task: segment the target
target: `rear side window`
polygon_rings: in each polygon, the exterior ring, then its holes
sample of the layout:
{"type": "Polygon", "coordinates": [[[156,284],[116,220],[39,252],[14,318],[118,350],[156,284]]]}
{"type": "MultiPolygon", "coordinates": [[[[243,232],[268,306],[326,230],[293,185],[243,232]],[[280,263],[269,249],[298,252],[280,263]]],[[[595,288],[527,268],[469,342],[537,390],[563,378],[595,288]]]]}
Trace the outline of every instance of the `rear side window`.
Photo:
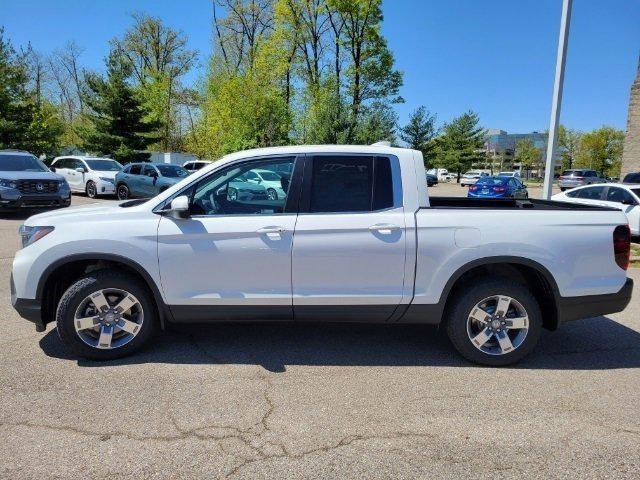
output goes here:
{"type": "Polygon", "coordinates": [[[137,164],[136,165],[132,165],[129,170],[129,173],[133,175],[140,175],[141,173],[141,165],[137,164]]]}
{"type": "Polygon", "coordinates": [[[394,203],[392,172],[389,158],[383,157],[353,156],[331,156],[314,156],[313,161],[311,183],[309,195],[309,212],[318,213],[361,212],[380,210],[392,207],[394,203]]]}
{"type": "Polygon", "coordinates": [[[636,202],[632,195],[626,190],[621,188],[615,187],[610,187],[607,194],[606,199],[607,201],[620,203],[625,202],[629,204],[635,204],[636,202]]]}
{"type": "Polygon", "coordinates": [[[583,199],[600,200],[605,187],[601,186],[597,187],[591,187],[580,189],[577,193],[576,197],[583,199]]]}

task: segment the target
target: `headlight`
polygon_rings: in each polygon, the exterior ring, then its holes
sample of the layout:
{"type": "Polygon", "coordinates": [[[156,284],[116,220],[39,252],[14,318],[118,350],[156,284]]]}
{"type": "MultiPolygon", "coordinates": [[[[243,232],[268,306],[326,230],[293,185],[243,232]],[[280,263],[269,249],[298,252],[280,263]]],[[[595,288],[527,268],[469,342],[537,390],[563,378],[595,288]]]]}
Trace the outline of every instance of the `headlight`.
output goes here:
{"type": "Polygon", "coordinates": [[[106,182],[114,184],[114,180],[113,178],[105,177],[99,177],[100,180],[106,182]]]}
{"type": "Polygon", "coordinates": [[[19,234],[21,238],[23,248],[30,245],[34,243],[45,236],[50,233],[54,230],[54,226],[31,226],[21,225],[19,228],[19,234]]]}
{"type": "Polygon", "coordinates": [[[17,186],[17,184],[15,180],[0,179],[0,187],[9,188],[16,188],[17,186]]]}

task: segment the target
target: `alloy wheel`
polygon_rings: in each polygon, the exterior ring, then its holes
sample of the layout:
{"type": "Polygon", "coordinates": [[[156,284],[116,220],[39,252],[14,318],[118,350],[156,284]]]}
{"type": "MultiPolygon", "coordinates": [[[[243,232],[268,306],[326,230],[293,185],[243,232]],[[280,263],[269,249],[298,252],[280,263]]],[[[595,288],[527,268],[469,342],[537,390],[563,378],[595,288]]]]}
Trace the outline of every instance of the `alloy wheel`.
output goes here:
{"type": "Polygon", "coordinates": [[[144,312],[140,301],[131,293],[121,289],[109,288],[99,290],[85,297],[80,303],[75,312],[74,319],[75,330],[80,339],[89,346],[99,349],[114,349],[124,346],[135,338],[140,331],[144,320],[144,312]]]}
{"type": "Polygon", "coordinates": [[[503,295],[495,295],[486,298],[477,303],[471,310],[467,319],[467,333],[470,341],[476,348],[486,354],[493,355],[502,355],[510,353],[522,345],[527,335],[529,327],[529,317],[523,305],[514,298],[503,295]]]}
{"type": "Polygon", "coordinates": [[[129,194],[129,190],[128,189],[125,185],[122,185],[118,187],[118,197],[120,200],[124,200],[128,199],[129,194]]]}

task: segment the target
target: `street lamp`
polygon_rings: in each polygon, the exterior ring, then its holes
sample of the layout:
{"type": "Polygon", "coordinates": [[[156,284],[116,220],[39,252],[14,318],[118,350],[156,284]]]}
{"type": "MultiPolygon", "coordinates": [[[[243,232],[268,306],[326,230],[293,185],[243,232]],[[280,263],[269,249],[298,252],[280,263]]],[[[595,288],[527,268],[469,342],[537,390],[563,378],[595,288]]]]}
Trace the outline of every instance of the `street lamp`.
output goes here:
{"type": "Polygon", "coordinates": [[[543,190],[543,199],[550,199],[552,191],[552,184],[554,176],[555,164],[555,155],[557,146],[558,126],[560,115],[566,58],[572,4],[572,0],[563,0],[556,66],[549,132],[547,143],[546,162],[543,190]]]}

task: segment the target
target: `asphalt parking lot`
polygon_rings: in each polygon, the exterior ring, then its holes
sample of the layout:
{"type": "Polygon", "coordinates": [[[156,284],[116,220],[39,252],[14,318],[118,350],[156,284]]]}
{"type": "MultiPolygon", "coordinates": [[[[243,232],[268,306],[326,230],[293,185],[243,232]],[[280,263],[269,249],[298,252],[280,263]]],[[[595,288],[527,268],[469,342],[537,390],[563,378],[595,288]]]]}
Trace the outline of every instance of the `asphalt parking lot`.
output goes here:
{"type": "MultiPolygon", "coordinates": [[[[563,325],[557,332],[544,332],[537,350],[518,366],[499,369],[477,367],[462,360],[439,332],[424,327],[353,325],[223,325],[183,328],[162,333],[140,355],[104,364],[74,359],[61,347],[53,324],[41,335],[10,308],[8,280],[12,258],[18,244],[16,231],[23,216],[0,218],[0,302],[0,478],[370,478],[606,478],[637,478],[640,461],[640,269],[629,270],[636,283],[636,293],[626,312],[563,325]]],[[[445,196],[467,191],[455,185],[440,185],[431,193],[445,196]]],[[[91,202],[88,198],[74,196],[73,205],[91,202]]]]}

